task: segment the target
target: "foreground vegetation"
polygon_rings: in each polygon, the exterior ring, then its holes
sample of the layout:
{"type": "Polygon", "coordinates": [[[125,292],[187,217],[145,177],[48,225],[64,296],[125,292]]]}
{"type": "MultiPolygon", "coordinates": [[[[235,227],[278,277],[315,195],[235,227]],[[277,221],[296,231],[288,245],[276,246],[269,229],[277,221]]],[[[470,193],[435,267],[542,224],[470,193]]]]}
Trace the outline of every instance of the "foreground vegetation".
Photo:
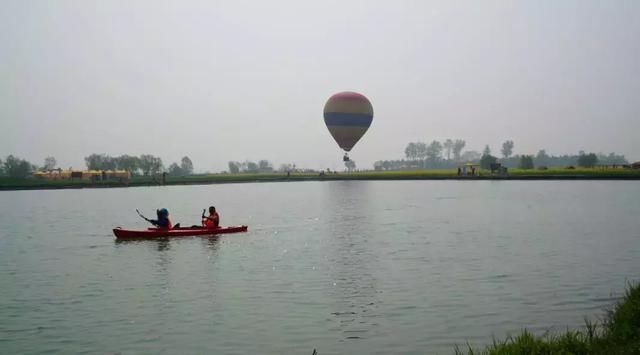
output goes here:
{"type": "Polygon", "coordinates": [[[640,284],[628,287],[624,297],[620,300],[609,310],[601,323],[586,321],[585,328],[578,330],[568,330],[562,333],[537,336],[525,330],[515,337],[509,337],[503,341],[494,340],[493,344],[481,350],[474,349],[470,346],[464,351],[456,347],[456,354],[460,355],[465,354],[472,355],[476,354],[491,355],[522,354],[534,355],[551,354],[640,354],[640,284]]]}
{"type": "Polygon", "coordinates": [[[142,186],[202,184],[256,182],[316,181],[337,180],[398,180],[461,179],[465,180],[484,179],[634,179],[640,179],[640,169],[628,169],[578,168],[574,169],[558,168],[551,168],[546,170],[520,169],[509,169],[508,175],[493,175],[487,170],[480,170],[479,176],[457,176],[457,169],[428,169],[377,171],[335,172],[321,174],[317,172],[311,173],[243,173],[231,174],[227,173],[178,176],[167,175],[163,182],[161,175],[149,176],[135,176],[127,181],[108,180],[102,181],[80,180],[43,180],[32,178],[20,178],[0,177],[0,189],[45,189],[68,188],[142,186]]]}

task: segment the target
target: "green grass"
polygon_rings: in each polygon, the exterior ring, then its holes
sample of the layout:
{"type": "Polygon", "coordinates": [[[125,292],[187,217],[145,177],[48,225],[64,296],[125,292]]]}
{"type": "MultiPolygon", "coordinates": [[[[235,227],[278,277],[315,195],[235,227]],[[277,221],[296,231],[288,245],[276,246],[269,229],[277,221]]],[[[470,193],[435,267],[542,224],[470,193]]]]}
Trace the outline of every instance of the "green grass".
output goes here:
{"type": "Polygon", "coordinates": [[[640,169],[617,169],[607,168],[609,169],[601,168],[577,168],[573,169],[561,168],[550,168],[545,170],[535,169],[509,169],[509,175],[519,176],[524,175],[544,176],[563,175],[575,175],[594,176],[605,175],[628,176],[640,176],[640,169]]]}
{"type": "MultiPolygon", "coordinates": [[[[578,168],[574,169],[558,168],[551,168],[546,170],[537,170],[509,169],[509,174],[505,176],[492,176],[488,170],[480,170],[480,177],[457,176],[457,169],[430,169],[379,171],[360,171],[348,173],[343,172],[327,174],[321,177],[318,173],[292,173],[289,177],[284,173],[275,173],[203,174],[177,177],[167,176],[166,185],[256,182],[300,181],[335,180],[407,180],[430,179],[537,179],[591,179],[595,178],[624,179],[640,179],[640,169],[626,169],[578,168]]],[[[161,177],[137,176],[124,184],[117,181],[58,180],[16,179],[5,177],[0,177],[0,189],[25,189],[66,188],[97,187],[141,186],[161,185],[161,177]]]]}
{"type": "Polygon", "coordinates": [[[456,346],[455,353],[459,355],[500,355],[523,354],[529,355],[558,354],[603,354],[640,354],[640,285],[636,284],[628,287],[623,298],[619,300],[607,314],[604,320],[600,324],[587,321],[583,329],[571,330],[556,334],[548,334],[537,336],[526,330],[514,337],[509,336],[505,340],[497,341],[483,349],[474,349],[470,346],[463,350],[456,346]]]}
{"type": "Polygon", "coordinates": [[[95,182],[79,180],[72,181],[68,180],[42,180],[30,178],[25,179],[21,179],[6,177],[0,177],[0,188],[7,187],[44,187],[42,188],[51,187],[62,187],[70,185],[81,187],[83,186],[110,185],[108,181],[102,182],[95,182]]]}

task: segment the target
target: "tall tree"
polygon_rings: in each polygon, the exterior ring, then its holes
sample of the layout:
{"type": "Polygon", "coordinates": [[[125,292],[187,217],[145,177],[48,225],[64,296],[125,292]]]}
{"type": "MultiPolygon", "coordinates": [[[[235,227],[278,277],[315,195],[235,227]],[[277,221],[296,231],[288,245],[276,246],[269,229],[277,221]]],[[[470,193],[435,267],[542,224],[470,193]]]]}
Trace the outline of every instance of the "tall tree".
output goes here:
{"type": "Polygon", "coordinates": [[[257,163],[251,161],[247,161],[243,164],[245,167],[245,171],[249,173],[255,173],[259,172],[259,167],[257,163]]]}
{"type": "Polygon", "coordinates": [[[417,155],[417,152],[416,143],[410,142],[405,149],[405,155],[407,159],[411,159],[412,160],[416,159],[417,155]]]}
{"type": "Polygon", "coordinates": [[[603,154],[598,154],[598,162],[601,164],[609,165],[618,164],[627,164],[629,163],[624,156],[625,155],[619,155],[613,152],[611,152],[611,153],[607,155],[603,154]]]}
{"type": "Polygon", "coordinates": [[[582,167],[593,167],[597,164],[598,160],[598,158],[596,154],[592,153],[586,154],[582,151],[581,151],[577,161],[578,165],[582,167]]]}
{"type": "Polygon", "coordinates": [[[84,158],[86,166],[88,170],[98,170],[101,168],[102,162],[102,155],[98,154],[92,154],[84,158]]]}
{"type": "Polygon", "coordinates": [[[183,175],[190,175],[193,173],[194,167],[193,169],[193,164],[191,160],[188,156],[184,156],[181,160],[181,162],[180,167],[183,175]]]}
{"type": "Polygon", "coordinates": [[[490,145],[486,145],[483,151],[482,157],[480,159],[480,164],[482,169],[490,169],[491,165],[496,163],[497,162],[497,158],[491,155],[491,150],[489,146],[490,145]]]}
{"type": "Polygon", "coordinates": [[[539,166],[544,166],[551,165],[551,158],[547,153],[545,149],[540,149],[542,150],[539,150],[535,157],[536,164],[539,166]]]}
{"type": "Polygon", "coordinates": [[[428,146],[426,153],[427,159],[432,162],[436,162],[436,161],[440,160],[442,152],[442,144],[435,140],[428,146]]]}
{"type": "Polygon", "coordinates": [[[520,159],[520,161],[519,168],[524,169],[533,169],[534,167],[533,155],[522,155],[520,159]]]}
{"type": "Polygon", "coordinates": [[[163,164],[161,158],[150,155],[144,154],[139,157],[140,168],[144,175],[154,175],[160,173],[163,169],[163,164]]]}
{"type": "Polygon", "coordinates": [[[422,160],[426,158],[427,154],[428,148],[426,144],[422,142],[416,142],[415,145],[415,157],[418,159],[422,160]]]}
{"type": "Polygon", "coordinates": [[[19,158],[9,154],[5,160],[4,165],[4,173],[10,177],[17,178],[26,178],[32,171],[32,165],[27,161],[19,158]]]}
{"type": "Polygon", "coordinates": [[[261,171],[265,171],[272,170],[273,168],[271,163],[267,160],[261,160],[258,162],[259,170],[261,171]]]}
{"type": "Polygon", "coordinates": [[[547,154],[545,149],[540,149],[542,150],[539,150],[536,156],[536,159],[548,159],[549,157],[549,155],[547,154]]]}
{"type": "Polygon", "coordinates": [[[458,160],[458,161],[462,161],[471,162],[478,161],[481,159],[482,155],[480,152],[473,150],[469,151],[466,151],[462,154],[458,160]]]}
{"type": "Polygon", "coordinates": [[[48,156],[50,157],[46,157],[44,161],[43,170],[54,170],[57,164],[56,159],[52,156],[48,156]]]}
{"type": "Polygon", "coordinates": [[[229,173],[236,174],[240,172],[240,163],[232,161],[228,161],[229,173]]]}
{"type": "Polygon", "coordinates": [[[5,176],[4,165],[1,159],[0,160],[0,176],[4,176],[4,174],[5,176]]]}
{"type": "Polygon", "coordinates": [[[501,152],[504,158],[507,159],[512,155],[514,146],[514,142],[512,140],[508,140],[503,143],[501,152]]]}
{"type": "Polygon", "coordinates": [[[167,171],[168,174],[174,176],[178,176],[185,175],[184,171],[183,170],[178,164],[174,162],[169,167],[167,171]]]}
{"type": "Polygon", "coordinates": [[[492,164],[498,163],[497,162],[497,158],[489,154],[483,154],[483,155],[480,160],[480,165],[482,169],[490,169],[492,164]]]}
{"type": "Polygon", "coordinates": [[[461,159],[461,153],[466,144],[466,141],[458,139],[456,139],[453,144],[453,148],[452,148],[455,162],[456,161],[460,161],[461,159]]]}
{"type": "Polygon", "coordinates": [[[92,154],[89,156],[85,157],[85,161],[86,165],[89,170],[111,170],[116,168],[115,160],[111,157],[105,154],[92,154]]]}
{"type": "Polygon", "coordinates": [[[446,156],[447,160],[451,160],[451,153],[454,146],[454,142],[450,139],[446,139],[444,143],[443,142],[443,146],[446,156]]]}
{"type": "Polygon", "coordinates": [[[114,158],[116,168],[122,170],[126,170],[133,175],[138,174],[140,165],[140,161],[139,157],[126,155],[121,155],[121,156],[114,158]]]}
{"type": "Polygon", "coordinates": [[[482,156],[487,155],[491,155],[491,150],[489,146],[490,145],[486,145],[484,149],[482,154],[484,155],[482,156]]]}

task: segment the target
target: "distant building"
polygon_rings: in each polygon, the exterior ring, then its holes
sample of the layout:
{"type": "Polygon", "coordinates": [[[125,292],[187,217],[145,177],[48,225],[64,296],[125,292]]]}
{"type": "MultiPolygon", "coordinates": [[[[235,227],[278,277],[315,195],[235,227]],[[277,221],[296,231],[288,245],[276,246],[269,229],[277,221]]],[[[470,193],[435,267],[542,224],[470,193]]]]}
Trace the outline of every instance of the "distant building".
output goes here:
{"type": "Polygon", "coordinates": [[[640,161],[636,162],[635,162],[631,164],[631,167],[634,169],[640,169],[640,161]]]}
{"type": "Polygon", "coordinates": [[[109,180],[129,181],[131,174],[125,170],[74,170],[68,169],[70,170],[54,169],[56,170],[40,171],[33,174],[34,178],[46,180],[56,180],[77,179],[94,181],[109,180]]]}

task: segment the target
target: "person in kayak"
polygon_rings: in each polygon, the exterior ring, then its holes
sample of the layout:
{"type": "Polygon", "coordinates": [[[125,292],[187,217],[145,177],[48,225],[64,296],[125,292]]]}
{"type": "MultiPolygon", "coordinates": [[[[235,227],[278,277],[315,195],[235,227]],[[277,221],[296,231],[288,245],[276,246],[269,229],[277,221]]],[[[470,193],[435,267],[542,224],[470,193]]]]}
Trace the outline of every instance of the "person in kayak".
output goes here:
{"type": "Polygon", "coordinates": [[[203,210],[202,217],[202,223],[204,227],[211,228],[215,228],[219,227],[219,223],[220,219],[219,215],[216,210],[215,206],[211,206],[210,208],[209,206],[209,216],[205,216],[205,210],[203,210]]]}
{"type": "Polygon", "coordinates": [[[169,217],[169,213],[167,209],[165,208],[161,208],[156,211],[157,213],[157,220],[148,220],[150,223],[159,228],[165,228],[169,229],[173,228],[173,226],[169,217]]]}

